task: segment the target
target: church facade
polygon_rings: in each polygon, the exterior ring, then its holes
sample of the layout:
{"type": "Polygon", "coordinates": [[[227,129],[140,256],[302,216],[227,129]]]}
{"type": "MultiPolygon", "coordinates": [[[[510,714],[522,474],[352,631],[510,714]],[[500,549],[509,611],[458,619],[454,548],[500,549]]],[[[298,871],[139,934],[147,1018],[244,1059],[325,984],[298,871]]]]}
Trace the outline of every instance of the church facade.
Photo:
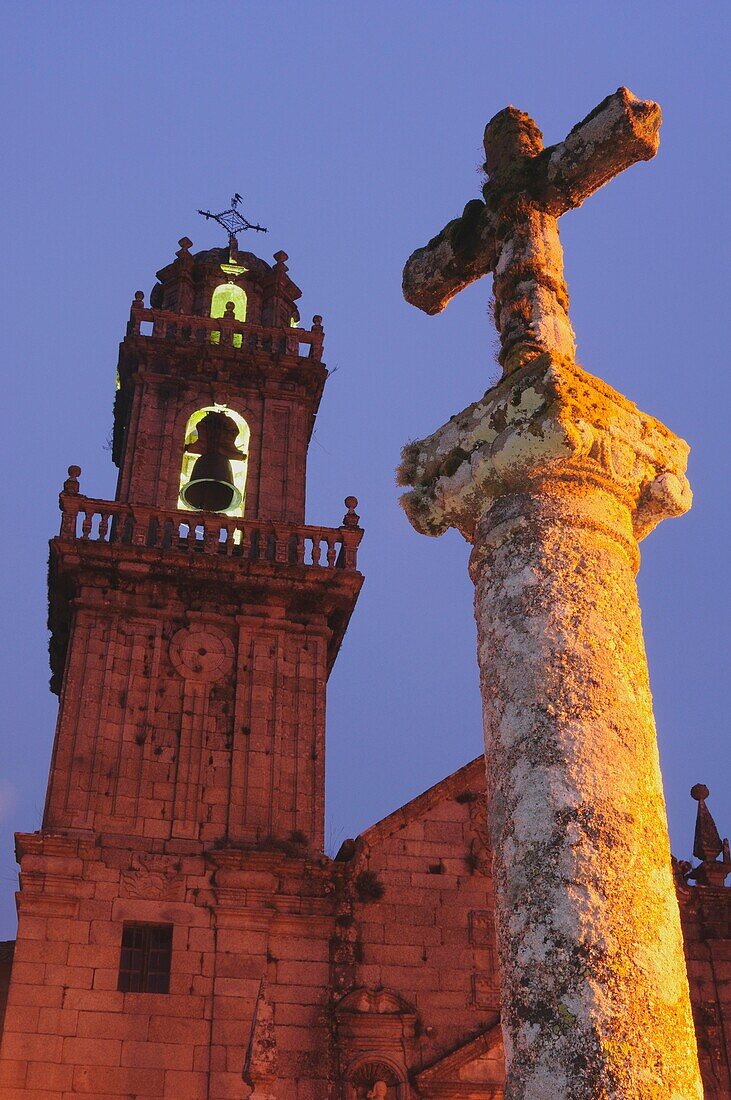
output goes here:
{"type": "MultiPolygon", "coordinates": [[[[343,846],[334,860],[324,855],[325,688],[363,582],[356,560],[362,533],[353,496],[338,527],[305,525],[306,452],[326,380],[321,317],[303,328],[283,251],[269,264],[236,246],[194,253],[184,237],[173,262],[161,269],[147,308],[137,292],[119,357],[113,454],[120,473],[114,502],[86,497],[73,465],[60,496],[61,530],[50,546],[51,687],[59,693],[59,711],[42,829],[16,837],[20,876],[17,940],[0,946],[0,1091],[9,1100],[163,1100],[308,1100],[500,1098],[504,1074],[483,759],[476,759],[343,846]]],[[[698,791],[697,868],[678,865],[676,875],[706,1097],[731,1100],[731,892],[724,885],[729,864],[704,801],[708,792],[698,791]]]]}

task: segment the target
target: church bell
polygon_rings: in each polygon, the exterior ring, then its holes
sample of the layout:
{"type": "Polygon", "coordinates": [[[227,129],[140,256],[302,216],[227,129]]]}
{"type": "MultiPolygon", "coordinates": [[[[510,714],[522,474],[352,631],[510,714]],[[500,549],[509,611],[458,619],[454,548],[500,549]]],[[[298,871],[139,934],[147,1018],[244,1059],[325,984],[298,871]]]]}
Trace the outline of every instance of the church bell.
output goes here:
{"type": "Polygon", "coordinates": [[[234,482],[231,459],[241,459],[245,456],[235,447],[236,425],[224,413],[210,412],[197,424],[197,439],[186,446],[185,451],[200,454],[193,466],[189,480],[181,492],[181,497],[188,508],[201,511],[222,512],[241,504],[242,496],[234,482]]]}

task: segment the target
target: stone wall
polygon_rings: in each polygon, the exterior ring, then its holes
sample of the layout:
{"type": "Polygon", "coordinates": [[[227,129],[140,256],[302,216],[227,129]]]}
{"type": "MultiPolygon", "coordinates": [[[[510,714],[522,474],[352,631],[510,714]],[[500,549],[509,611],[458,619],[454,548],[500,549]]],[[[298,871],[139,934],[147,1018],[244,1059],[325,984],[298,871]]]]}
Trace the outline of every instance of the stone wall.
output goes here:
{"type": "Polygon", "coordinates": [[[731,1100],[731,1066],[729,1056],[731,1049],[731,889],[705,886],[682,887],[678,890],[693,1013],[706,1100],[731,1100]]]}
{"type": "Polygon", "coordinates": [[[0,1036],[2,1035],[6,1006],[11,973],[15,945],[15,941],[0,941],[0,1036]]]}
{"type": "Polygon", "coordinates": [[[279,608],[249,608],[230,591],[225,602],[200,596],[197,611],[190,611],[177,585],[165,590],[165,608],[155,607],[155,597],[122,590],[114,579],[83,588],[77,601],[51,769],[45,824],[52,829],[82,828],[162,840],[172,837],[192,837],[206,842],[295,836],[319,849],[324,833],[324,698],[327,673],[327,627],[324,618],[311,614],[299,624],[290,623],[279,608]]]}
{"type": "Polygon", "coordinates": [[[241,1079],[260,983],[264,980],[276,1023],[278,1093],[292,1100],[314,1100],[327,1095],[327,1082],[332,1079],[331,1025],[327,1011],[332,888],[328,869],[282,853],[223,850],[206,855],[164,852],[151,842],[143,853],[119,847],[115,837],[102,838],[99,843],[34,835],[20,838],[23,883],[17,948],[0,1059],[0,1093],[5,1100],[68,1100],[73,1097],[197,1100],[249,1095],[241,1079]],[[173,946],[169,993],[134,993],[118,991],[121,932],[125,921],[173,924],[173,946]]]}
{"type": "MultiPolygon", "coordinates": [[[[492,911],[492,893],[485,823],[484,766],[481,757],[365,832],[356,843],[338,916],[339,941],[350,946],[350,966],[345,965],[349,953],[342,947],[333,981],[335,992],[347,994],[336,1009],[343,1083],[348,1083],[369,1049],[372,1057],[394,1066],[394,1084],[416,1076],[474,1038],[495,1028],[499,1009],[499,988],[492,911]],[[351,988],[371,993],[361,999],[358,1017],[351,988]],[[391,998],[386,1008],[374,1001],[373,990],[391,998]]],[[[483,1097],[488,1081],[496,1085],[502,1080],[501,1050],[468,1054],[466,1064],[480,1063],[472,1084],[480,1083],[483,1097]]],[[[463,1096],[470,1095],[470,1071],[467,1065],[463,1096]]]]}

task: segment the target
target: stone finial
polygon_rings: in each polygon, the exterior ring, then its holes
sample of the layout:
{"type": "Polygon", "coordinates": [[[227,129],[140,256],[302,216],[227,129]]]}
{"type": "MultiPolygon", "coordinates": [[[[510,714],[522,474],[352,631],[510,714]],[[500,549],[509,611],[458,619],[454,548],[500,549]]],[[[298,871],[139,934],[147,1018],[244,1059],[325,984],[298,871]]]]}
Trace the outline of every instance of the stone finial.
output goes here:
{"type": "Polygon", "coordinates": [[[358,499],[354,496],[347,496],[344,501],[347,511],[342,522],[342,526],[349,528],[358,528],[360,516],[355,511],[358,504],[358,499]]]}
{"type": "Polygon", "coordinates": [[[81,473],[81,468],[77,465],[72,465],[68,467],[68,476],[63,485],[63,492],[69,495],[78,495],[79,491],[79,477],[81,473]]]}
{"type": "Polygon", "coordinates": [[[687,878],[694,879],[698,884],[720,887],[724,886],[726,878],[731,871],[731,856],[728,839],[721,839],[714,820],[706,805],[706,800],[710,794],[706,784],[698,783],[691,788],[691,797],[698,802],[694,839],[693,855],[702,862],[687,874],[687,878]]]}
{"type": "Polygon", "coordinates": [[[143,291],[139,290],[135,292],[130,309],[130,318],[127,327],[127,335],[140,335],[140,329],[144,307],[144,295],[143,291]]]}
{"type": "Polygon", "coordinates": [[[225,306],[225,310],[224,319],[228,321],[235,321],[235,305],[232,301],[228,301],[225,306]]]}
{"type": "Polygon", "coordinates": [[[282,250],[280,250],[273,254],[273,257],[276,262],[276,266],[287,270],[286,263],[287,259],[289,258],[287,253],[282,250]]]}
{"type": "Polygon", "coordinates": [[[314,315],[312,319],[312,331],[320,331],[321,333],[323,327],[322,323],[323,319],[322,315],[314,315]]]}
{"type": "Polygon", "coordinates": [[[709,788],[703,784],[695,784],[691,789],[691,796],[698,804],[694,841],[693,854],[699,859],[703,861],[716,858],[722,852],[722,842],[714,821],[704,801],[709,797],[709,788]]]}
{"type": "Polygon", "coordinates": [[[176,254],[178,257],[182,257],[183,255],[187,255],[193,243],[187,236],[183,236],[179,241],[180,249],[176,254]]]}

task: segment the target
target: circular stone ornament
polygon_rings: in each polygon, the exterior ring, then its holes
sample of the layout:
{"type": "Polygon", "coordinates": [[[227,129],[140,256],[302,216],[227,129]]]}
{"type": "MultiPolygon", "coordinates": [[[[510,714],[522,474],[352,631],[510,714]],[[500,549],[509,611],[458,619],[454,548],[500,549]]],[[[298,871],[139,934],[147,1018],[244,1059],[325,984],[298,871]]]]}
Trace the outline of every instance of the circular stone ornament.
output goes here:
{"type": "Polygon", "coordinates": [[[234,646],[229,637],[217,627],[209,625],[195,625],[178,630],[170,641],[170,659],[175,669],[184,679],[211,682],[219,680],[232,670],[234,655],[234,646]]]}

